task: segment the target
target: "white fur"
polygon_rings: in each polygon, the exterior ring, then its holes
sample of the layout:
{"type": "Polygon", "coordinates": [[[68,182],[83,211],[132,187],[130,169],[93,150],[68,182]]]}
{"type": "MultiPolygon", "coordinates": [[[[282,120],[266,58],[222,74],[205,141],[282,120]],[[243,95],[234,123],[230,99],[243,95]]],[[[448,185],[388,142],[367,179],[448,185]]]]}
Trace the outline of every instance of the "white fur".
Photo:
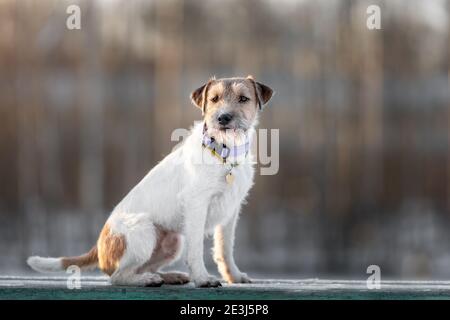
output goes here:
{"type": "Polygon", "coordinates": [[[30,267],[36,271],[44,273],[63,271],[63,267],[62,263],[61,258],[51,258],[49,257],[47,258],[35,256],[32,256],[27,259],[27,263],[30,267]]]}
{"type": "MultiPolygon", "coordinates": [[[[240,207],[253,183],[254,170],[250,159],[233,169],[234,181],[231,185],[226,183],[225,178],[228,168],[201,146],[203,123],[194,125],[190,136],[186,138],[182,145],[166,157],[147,174],[114,209],[108,221],[112,231],[125,235],[127,246],[126,252],[116,273],[122,276],[128,267],[140,265],[146,261],[156,244],[155,226],[182,234],[186,237],[187,261],[193,281],[198,285],[207,285],[211,281],[203,261],[203,243],[204,235],[213,233],[216,226],[224,226],[227,230],[231,228],[223,242],[224,250],[227,254],[224,258],[235,279],[241,279],[243,275],[234,263],[232,256],[235,224],[240,207]]],[[[111,277],[114,282],[115,274],[111,277]]]]}
{"type": "MultiPolygon", "coordinates": [[[[221,227],[220,241],[215,241],[214,257],[223,276],[236,282],[245,282],[249,281],[246,275],[240,272],[233,259],[234,232],[241,205],[253,183],[254,172],[251,155],[242,163],[233,169],[234,180],[233,184],[227,184],[225,177],[229,169],[208,151],[202,147],[203,123],[197,123],[182,145],[166,157],[147,174],[125,197],[115,208],[107,221],[112,233],[124,235],[126,242],[126,249],[115,272],[111,276],[112,283],[122,285],[160,285],[163,280],[162,274],[155,273],[161,266],[175,260],[179,255],[183,242],[186,242],[187,258],[191,278],[197,286],[215,286],[220,283],[210,277],[205,267],[203,259],[203,243],[205,234],[212,234],[217,227],[221,227]],[[167,256],[158,261],[150,261],[158,242],[158,229],[169,232],[178,243],[168,248],[167,256]],[[137,271],[144,266],[145,272],[137,271]]],[[[35,270],[41,272],[63,271],[62,258],[45,258],[33,256],[26,261],[35,270]]],[[[186,279],[179,274],[168,274],[165,278],[186,279]]],[[[218,142],[227,137],[215,132],[218,142]]],[[[234,136],[233,140],[246,141],[241,137],[234,136]]],[[[102,251],[102,243],[98,242],[98,252],[102,251]]],[[[244,134],[236,131],[235,135],[244,134]]]]}

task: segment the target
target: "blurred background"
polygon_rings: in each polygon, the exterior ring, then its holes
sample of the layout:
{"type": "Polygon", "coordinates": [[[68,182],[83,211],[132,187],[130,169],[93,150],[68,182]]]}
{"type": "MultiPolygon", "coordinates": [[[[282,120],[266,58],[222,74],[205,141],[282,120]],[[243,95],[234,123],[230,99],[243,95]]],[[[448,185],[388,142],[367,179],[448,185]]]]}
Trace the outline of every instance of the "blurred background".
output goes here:
{"type": "MultiPolygon", "coordinates": [[[[277,93],[261,116],[260,127],[280,129],[280,165],[278,175],[258,176],[238,225],[236,252],[238,265],[250,274],[278,277],[324,277],[367,278],[366,269],[371,264],[380,265],[383,278],[407,278],[444,279],[450,277],[450,110],[449,95],[450,1],[440,0],[355,1],[335,0],[230,0],[104,1],[22,0],[1,0],[0,8],[0,275],[29,272],[24,260],[31,254],[57,256],[83,253],[93,245],[104,222],[115,205],[145,174],[176,145],[169,138],[174,128],[188,128],[201,117],[200,111],[189,102],[189,94],[214,74],[218,77],[254,75],[256,79],[274,88],[277,93]],[[81,30],[66,29],[67,7],[72,3],[81,7],[81,30]],[[366,9],[371,3],[381,7],[381,30],[368,30],[366,9]]],[[[212,271],[209,249],[205,255],[212,271]]]]}

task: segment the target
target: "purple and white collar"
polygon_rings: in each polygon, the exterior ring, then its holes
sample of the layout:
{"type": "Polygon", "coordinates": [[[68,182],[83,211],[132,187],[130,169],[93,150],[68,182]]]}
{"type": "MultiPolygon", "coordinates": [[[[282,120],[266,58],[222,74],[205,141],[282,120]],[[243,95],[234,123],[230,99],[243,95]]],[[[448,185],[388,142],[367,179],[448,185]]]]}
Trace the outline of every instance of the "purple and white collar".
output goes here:
{"type": "Polygon", "coordinates": [[[202,145],[203,147],[210,150],[212,154],[220,159],[224,164],[227,163],[235,166],[244,161],[249,153],[250,149],[250,141],[248,135],[245,136],[245,140],[243,143],[239,144],[233,141],[227,145],[217,142],[215,138],[208,135],[206,127],[206,123],[203,130],[202,145]]]}

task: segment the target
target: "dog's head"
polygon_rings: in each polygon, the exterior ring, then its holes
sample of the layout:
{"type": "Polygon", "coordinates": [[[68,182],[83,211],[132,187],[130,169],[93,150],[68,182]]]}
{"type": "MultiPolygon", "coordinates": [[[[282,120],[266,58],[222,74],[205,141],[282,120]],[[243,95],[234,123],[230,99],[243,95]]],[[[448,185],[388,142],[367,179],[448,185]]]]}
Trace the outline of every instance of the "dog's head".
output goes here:
{"type": "Polygon", "coordinates": [[[274,91],[267,86],[254,80],[250,75],[246,78],[233,78],[211,79],[205,84],[194,91],[191,95],[191,99],[194,104],[201,109],[208,129],[215,132],[236,131],[246,131],[254,125],[257,119],[257,114],[270,99],[274,91]]]}

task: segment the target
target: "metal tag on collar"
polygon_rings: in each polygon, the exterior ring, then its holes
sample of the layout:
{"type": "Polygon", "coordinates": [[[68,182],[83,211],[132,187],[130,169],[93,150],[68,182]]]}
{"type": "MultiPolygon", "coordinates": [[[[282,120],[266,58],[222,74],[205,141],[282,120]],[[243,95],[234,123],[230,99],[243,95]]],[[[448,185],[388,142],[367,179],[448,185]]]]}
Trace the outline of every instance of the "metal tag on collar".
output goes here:
{"type": "Polygon", "coordinates": [[[231,169],[225,177],[227,183],[231,185],[234,181],[235,178],[233,174],[232,173],[231,169]]]}

